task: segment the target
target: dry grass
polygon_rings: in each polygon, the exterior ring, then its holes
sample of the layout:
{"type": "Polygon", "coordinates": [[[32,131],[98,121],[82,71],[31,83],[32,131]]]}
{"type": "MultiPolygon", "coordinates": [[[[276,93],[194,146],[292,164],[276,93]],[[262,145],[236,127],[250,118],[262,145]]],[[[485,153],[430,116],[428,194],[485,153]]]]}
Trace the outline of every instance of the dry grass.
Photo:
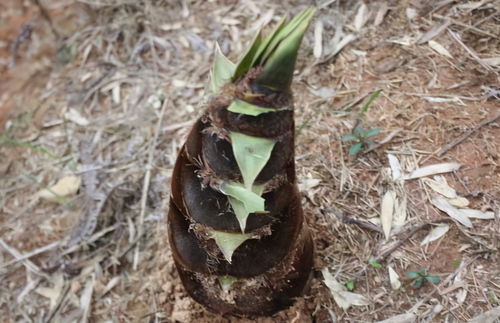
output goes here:
{"type": "MultiPolygon", "coordinates": [[[[500,244],[499,105],[500,9],[497,1],[460,2],[406,1],[369,2],[318,1],[319,11],[302,47],[295,85],[297,137],[296,146],[297,172],[304,196],[303,204],[316,240],[315,272],[309,293],[288,310],[258,322],[371,322],[406,313],[421,322],[463,322],[500,305],[500,244]],[[430,202],[438,194],[420,179],[396,181],[389,170],[388,153],[398,158],[403,172],[437,163],[458,162],[462,168],[444,175],[449,185],[470,202],[470,208],[494,212],[495,219],[473,221],[472,229],[454,221],[430,202]],[[354,293],[364,295],[369,305],[341,309],[326,286],[321,271],[326,268],[340,282],[354,281],[354,293]],[[348,156],[349,143],[339,139],[352,131],[358,119],[365,128],[383,129],[357,157],[348,156]],[[398,202],[391,225],[391,237],[386,241],[380,220],[382,199],[390,191],[398,202]],[[415,289],[404,274],[424,266],[442,281],[415,289]],[[437,223],[449,224],[449,231],[437,240],[421,247],[421,241],[437,223]],[[383,90],[360,121],[357,113],[372,91],[383,90]],[[399,274],[402,286],[392,290],[387,271],[389,266],[399,274]],[[382,267],[368,265],[370,256],[376,258],[382,267]]],[[[16,39],[2,41],[0,67],[7,73],[7,95],[0,95],[2,107],[11,107],[0,141],[0,316],[3,321],[97,321],[228,322],[196,305],[184,292],[174,268],[166,238],[166,215],[171,173],[175,158],[193,120],[198,116],[215,39],[232,59],[236,59],[257,29],[287,12],[296,13],[311,2],[227,1],[58,1],[45,6],[56,33],[47,32],[49,23],[36,7],[27,5],[33,17],[34,30],[15,53],[11,49],[16,39]],[[84,6],[86,15],[73,30],[67,25],[84,6]],[[64,49],[47,53],[46,42],[64,49]],[[60,196],[49,198],[46,188],[59,192],[60,196]]]]}

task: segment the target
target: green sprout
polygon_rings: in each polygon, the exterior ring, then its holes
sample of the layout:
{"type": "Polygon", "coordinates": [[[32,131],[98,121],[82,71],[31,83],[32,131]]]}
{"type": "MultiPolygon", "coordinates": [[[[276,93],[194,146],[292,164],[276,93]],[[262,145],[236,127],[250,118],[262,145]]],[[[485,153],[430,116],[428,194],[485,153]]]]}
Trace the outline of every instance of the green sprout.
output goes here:
{"type": "Polygon", "coordinates": [[[412,287],[420,288],[426,280],[434,284],[438,284],[441,280],[439,276],[431,275],[427,273],[427,269],[424,267],[419,267],[421,268],[417,271],[408,272],[406,275],[409,278],[413,279],[412,287]]]}
{"type": "Polygon", "coordinates": [[[349,155],[357,155],[363,147],[371,143],[369,138],[379,133],[380,133],[380,129],[376,128],[372,129],[364,129],[357,125],[354,129],[352,134],[345,135],[341,137],[341,141],[348,142],[353,141],[354,143],[350,146],[349,151],[349,155]]]}
{"type": "Polygon", "coordinates": [[[355,283],[354,280],[350,280],[348,281],[343,285],[348,289],[346,290],[353,291],[355,287],[355,283]]]}
{"type": "Polygon", "coordinates": [[[373,257],[370,257],[368,261],[370,266],[374,268],[382,268],[382,265],[379,263],[378,263],[376,258],[372,256],[373,257]]]}
{"type": "Polygon", "coordinates": [[[356,124],[351,133],[343,136],[342,135],[341,140],[345,142],[353,142],[349,149],[349,155],[356,155],[360,152],[362,148],[370,144],[371,144],[370,137],[374,136],[380,133],[381,130],[377,128],[369,129],[365,129],[358,125],[364,117],[368,109],[373,102],[380,94],[383,90],[378,90],[373,92],[358,114],[358,119],[356,120],[356,124]]]}

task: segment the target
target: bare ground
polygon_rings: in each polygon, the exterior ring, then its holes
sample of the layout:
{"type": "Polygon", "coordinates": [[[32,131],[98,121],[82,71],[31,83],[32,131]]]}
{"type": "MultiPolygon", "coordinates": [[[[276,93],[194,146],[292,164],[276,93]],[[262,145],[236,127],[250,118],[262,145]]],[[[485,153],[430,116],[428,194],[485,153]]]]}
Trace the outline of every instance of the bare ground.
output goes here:
{"type": "MultiPolygon", "coordinates": [[[[287,11],[293,14],[313,3],[306,1],[101,1],[41,1],[41,7],[25,1],[0,3],[0,67],[2,74],[0,84],[0,238],[0,315],[2,321],[78,321],[245,322],[250,320],[219,317],[206,311],[186,295],[175,271],[166,237],[166,215],[172,166],[192,122],[199,114],[215,40],[234,61],[261,25],[269,24],[287,11]]],[[[493,318],[500,303],[500,229],[499,114],[500,6],[497,1],[383,1],[366,3],[350,1],[318,1],[318,13],[303,43],[294,86],[297,130],[296,147],[297,170],[307,219],[315,238],[315,270],[308,293],[289,309],[257,322],[373,322],[404,314],[409,322],[465,322],[488,311],[493,318]],[[441,194],[428,181],[433,175],[407,180],[396,179],[388,164],[389,153],[399,161],[403,174],[432,164],[459,163],[461,168],[443,173],[449,187],[488,219],[471,219],[472,228],[456,221],[430,202],[441,194]],[[352,143],[340,139],[351,132],[357,120],[364,129],[382,129],[355,157],[347,153],[352,143]],[[441,282],[415,288],[406,274],[423,266],[441,282]],[[421,246],[422,239],[437,225],[450,229],[436,240],[421,246]],[[354,295],[326,287],[325,280],[352,283],[354,295]],[[374,91],[383,90],[361,119],[358,112],[374,91]],[[382,200],[395,202],[397,207],[382,211],[382,200]],[[388,267],[399,275],[399,280],[389,278],[388,267]],[[382,227],[391,229],[387,242],[382,227]],[[355,303],[344,310],[345,301],[355,303]]],[[[479,316],[479,322],[493,322],[479,316]]]]}

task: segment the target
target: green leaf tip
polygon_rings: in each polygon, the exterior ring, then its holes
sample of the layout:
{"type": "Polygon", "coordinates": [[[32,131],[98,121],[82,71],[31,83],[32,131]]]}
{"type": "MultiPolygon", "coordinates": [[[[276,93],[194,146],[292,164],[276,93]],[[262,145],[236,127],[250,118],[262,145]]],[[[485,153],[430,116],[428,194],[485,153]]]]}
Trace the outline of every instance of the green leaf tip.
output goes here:
{"type": "Polygon", "coordinates": [[[214,63],[210,72],[210,76],[208,85],[209,89],[212,93],[217,93],[224,84],[229,80],[230,80],[237,66],[229,60],[222,52],[218,43],[216,41],[214,56],[214,63]]]}
{"type": "Polygon", "coordinates": [[[246,74],[252,67],[263,66],[263,71],[256,81],[256,84],[277,91],[287,91],[291,83],[298,51],[303,37],[315,12],[316,8],[307,8],[287,23],[287,16],[282,19],[271,33],[263,40],[261,36],[260,30],[249,49],[238,64],[233,75],[232,79],[233,83],[246,74]]]}
{"type": "Polygon", "coordinates": [[[270,158],[273,149],[276,142],[273,140],[266,138],[255,137],[236,132],[230,132],[230,136],[234,155],[244,181],[244,186],[249,190],[251,190],[255,180],[270,158]]]}
{"type": "Polygon", "coordinates": [[[239,233],[230,233],[221,231],[213,230],[210,231],[211,238],[213,238],[221,251],[225,259],[230,263],[232,262],[232,256],[235,250],[248,239],[252,239],[251,235],[239,233]]]}
{"type": "Polygon", "coordinates": [[[223,276],[219,276],[218,279],[220,285],[222,290],[227,293],[231,288],[231,287],[234,283],[238,281],[239,280],[235,277],[227,275],[223,276]]]}
{"type": "Polygon", "coordinates": [[[222,193],[228,196],[228,200],[239,223],[242,234],[245,232],[247,219],[250,213],[266,213],[265,208],[265,201],[261,196],[263,193],[265,185],[254,185],[251,191],[247,190],[242,184],[229,182],[222,185],[221,188],[222,193]]]}
{"type": "Polygon", "coordinates": [[[244,101],[242,100],[236,99],[232,101],[232,102],[227,109],[229,111],[234,113],[238,113],[253,116],[257,116],[264,113],[275,112],[280,110],[281,109],[263,107],[257,106],[244,101]]]}
{"type": "Polygon", "coordinates": [[[304,35],[315,12],[315,8],[309,8],[298,15],[287,25],[275,34],[273,38],[264,52],[262,59],[264,69],[255,82],[257,85],[277,91],[288,91],[290,87],[292,80],[299,48],[304,35]]]}

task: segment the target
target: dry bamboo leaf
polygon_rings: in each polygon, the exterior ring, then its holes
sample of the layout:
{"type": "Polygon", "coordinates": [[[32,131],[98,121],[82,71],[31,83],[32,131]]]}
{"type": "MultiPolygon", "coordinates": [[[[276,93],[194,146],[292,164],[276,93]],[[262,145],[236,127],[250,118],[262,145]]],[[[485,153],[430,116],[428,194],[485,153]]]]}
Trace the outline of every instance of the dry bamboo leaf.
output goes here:
{"type": "Polygon", "coordinates": [[[392,179],[396,181],[402,178],[402,172],[400,163],[398,159],[395,155],[391,154],[387,154],[388,159],[389,163],[391,169],[392,179]]]}
{"type": "Polygon", "coordinates": [[[452,199],[457,197],[457,195],[456,191],[447,184],[446,180],[442,180],[426,178],[423,178],[422,181],[434,191],[444,196],[445,197],[452,199]]]}
{"type": "Polygon", "coordinates": [[[445,224],[440,224],[431,230],[428,234],[422,241],[420,245],[422,246],[438,239],[442,237],[449,229],[449,225],[445,224]]]}
{"type": "Polygon", "coordinates": [[[323,29],[323,22],[320,20],[318,20],[315,25],[314,34],[314,46],[313,53],[314,57],[318,58],[318,60],[321,56],[322,54],[322,49],[323,29]]]}
{"type": "MultiPolygon", "coordinates": [[[[393,219],[392,223],[395,228],[399,228],[403,226],[406,222],[407,214],[407,200],[406,196],[404,196],[400,199],[396,199],[395,202],[393,219]]],[[[405,194],[404,192],[401,194],[405,194]]]]}
{"type": "Polygon", "coordinates": [[[56,273],[53,277],[52,281],[53,283],[53,287],[38,287],[35,291],[40,295],[49,299],[50,301],[50,310],[54,309],[57,304],[61,294],[62,290],[63,290],[64,280],[62,273],[56,273]]]}
{"type": "Polygon", "coordinates": [[[456,163],[443,163],[439,164],[436,164],[422,167],[415,170],[409,174],[405,175],[404,178],[406,180],[429,176],[438,174],[451,172],[460,168],[462,164],[456,163]]]}
{"type": "Polygon", "coordinates": [[[446,20],[443,22],[438,22],[434,25],[424,34],[423,34],[417,42],[417,44],[422,44],[434,38],[444,31],[451,24],[451,20],[446,20]]]}
{"type": "Polygon", "coordinates": [[[408,7],[405,12],[406,14],[407,19],[411,21],[412,20],[416,17],[417,17],[418,13],[416,9],[408,7]]]}
{"type": "Polygon", "coordinates": [[[477,316],[468,322],[471,323],[494,323],[499,317],[500,319],[500,306],[498,306],[494,308],[477,316]]]}
{"type": "Polygon", "coordinates": [[[451,217],[459,222],[463,225],[470,228],[473,227],[473,226],[467,215],[466,215],[460,210],[451,205],[447,200],[441,197],[437,197],[431,200],[433,205],[442,211],[446,213],[451,217]]]}
{"type": "Polygon", "coordinates": [[[116,83],[113,87],[111,91],[112,91],[112,98],[114,103],[116,104],[120,104],[121,100],[121,93],[120,84],[121,83],[117,82],[116,83]]]}
{"type": "Polygon", "coordinates": [[[85,287],[80,297],[80,307],[83,311],[81,322],[87,322],[90,311],[92,298],[93,291],[95,283],[95,278],[93,273],[91,278],[87,280],[85,287]]]}
{"type": "Polygon", "coordinates": [[[415,314],[410,313],[406,313],[404,314],[400,314],[384,320],[376,322],[377,323],[411,323],[415,322],[417,318],[415,314]]]}
{"type": "Polygon", "coordinates": [[[80,187],[81,181],[80,177],[69,175],[71,176],[66,176],[60,179],[57,183],[50,187],[42,190],[38,192],[38,197],[51,201],[58,201],[59,198],[68,196],[73,195],[77,192],[80,187]]]}
{"type": "Polygon", "coordinates": [[[464,302],[467,296],[467,291],[464,287],[457,292],[456,297],[458,305],[461,306],[464,302]]]}
{"type": "Polygon", "coordinates": [[[494,212],[491,211],[483,212],[479,210],[474,209],[470,209],[466,208],[468,209],[459,209],[460,211],[468,217],[470,218],[485,219],[494,219],[495,217],[494,212]]]}
{"type": "Polygon", "coordinates": [[[449,203],[454,206],[456,207],[463,208],[467,207],[470,203],[469,200],[463,197],[457,197],[449,199],[448,198],[449,203]]]}
{"type": "Polygon", "coordinates": [[[457,3],[456,8],[463,9],[472,10],[470,11],[477,9],[482,6],[487,2],[490,2],[487,0],[483,0],[479,1],[468,1],[462,4],[458,4],[457,3]]]}
{"type": "Polygon", "coordinates": [[[388,271],[390,283],[393,290],[397,290],[401,287],[401,283],[399,279],[399,276],[394,270],[391,266],[388,266],[388,271]]]}
{"type": "Polygon", "coordinates": [[[355,30],[359,32],[366,22],[368,18],[368,9],[366,5],[367,4],[362,3],[359,8],[355,17],[354,22],[354,26],[355,30]]]}
{"type": "Polygon", "coordinates": [[[382,226],[386,240],[388,240],[390,236],[390,232],[392,227],[392,223],[394,211],[395,200],[396,196],[394,191],[390,190],[385,193],[385,194],[382,200],[381,205],[381,213],[380,217],[382,226]]]}
{"type": "Polygon", "coordinates": [[[453,57],[446,48],[439,43],[433,40],[429,40],[428,45],[435,51],[440,54],[449,58],[453,58],[453,57]]]}
{"type": "Polygon", "coordinates": [[[498,67],[500,67],[500,56],[498,57],[484,58],[480,59],[485,63],[491,66],[498,67]]]}
{"type": "Polygon", "coordinates": [[[70,121],[78,125],[83,126],[88,126],[90,123],[87,119],[80,114],[76,109],[72,108],[70,108],[64,115],[65,118],[70,121]]]}
{"type": "Polygon", "coordinates": [[[351,306],[362,306],[369,305],[369,300],[365,296],[347,291],[346,287],[338,282],[336,280],[329,272],[325,267],[322,272],[326,286],[328,287],[334,299],[338,306],[345,310],[346,310],[351,306]]]}
{"type": "Polygon", "coordinates": [[[374,22],[374,26],[376,26],[380,25],[383,21],[389,9],[389,8],[386,2],[382,2],[379,7],[377,12],[375,16],[374,22]]]}

